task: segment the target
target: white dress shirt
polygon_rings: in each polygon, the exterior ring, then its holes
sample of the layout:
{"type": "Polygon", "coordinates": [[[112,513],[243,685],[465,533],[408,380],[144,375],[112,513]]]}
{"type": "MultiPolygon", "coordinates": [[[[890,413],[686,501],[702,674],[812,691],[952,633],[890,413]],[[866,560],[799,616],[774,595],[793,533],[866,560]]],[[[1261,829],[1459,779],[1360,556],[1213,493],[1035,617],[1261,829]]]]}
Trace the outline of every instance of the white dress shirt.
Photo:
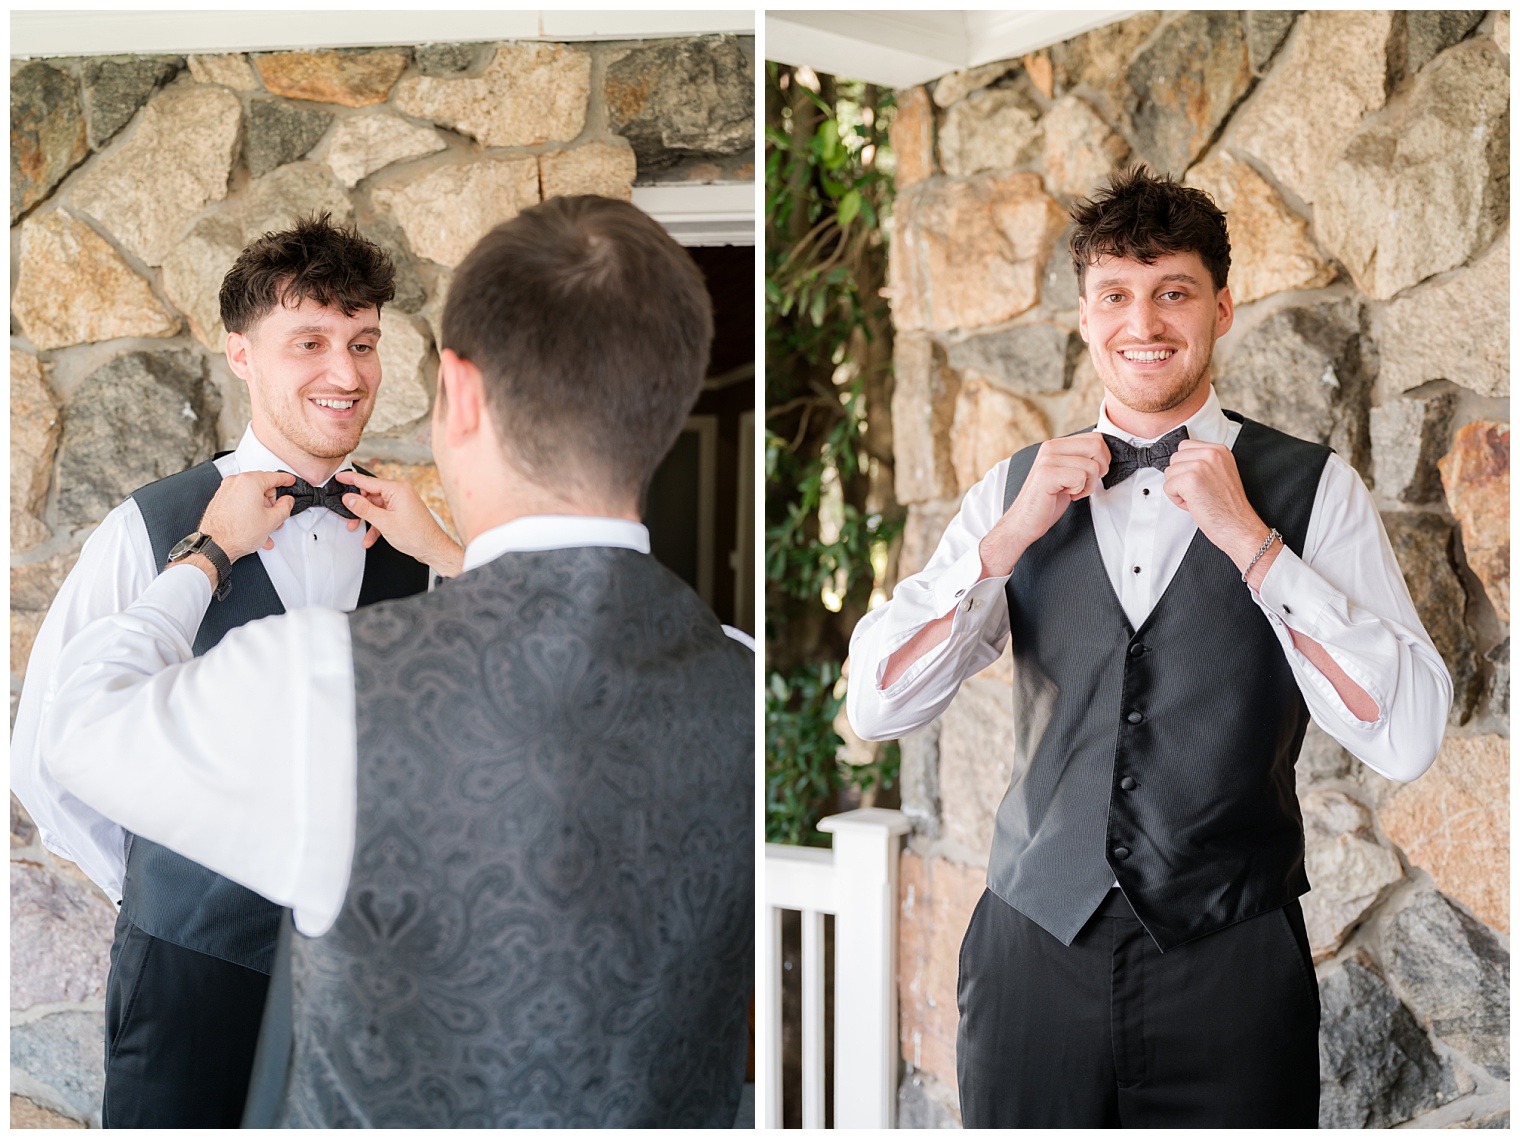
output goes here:
{"type": "MultiPolygon", "coordinates": [[[[1311,513],[1302,558],[1283,547],[1252,598],[1271,623],[1315,723],[1364,764],[1392,779],[1413,780],[1431,764],[1441,741],[1452,698],[1450,676],[1420,622],[1371,496],[1353,468],[1333,453],[1324,467],[1311,513]],[[1373,699],[1381,715],[1366,723],[1351,713],[1324,675],[1293,646],[1289,627],[1322,645],[1339,667],[1373,699]]],[[[890,600],[864,616],[852,635],[847,710],[853,729],[865,739],[896,738],[930,722],[947,708],[963,680],[997,660],[1010,638],[1004,576],[983,579],[979,543],[1001,516],[1009,460],[1002,461],[968,492],[925,569],[899,582],[890,600]],[[880,685],[889,657],[923,626],[953,610],[950,635],[884,690],[880,685]]],[[[1172,503],[1163,492],[1164,472],[1145,467],[1114,487],[1091,494],[1091,518],[1109,582],[1132,626],[1138,629],[1170,583],[1198,529],[1190,513],[1172,503]]],[[[1232,446],[1241,427],[1224,416],[1213,390],[1203,408],[1185,422],[1192,439],[1232,446]]],[[[1144,447],[1153,441],[1122,432],[1107,416],[1105,400],[1096,429],[1144,447]]]]}
{"type": "MultiPolygon", "coordinates": [[[[61,655],[40,716],[39,749],[54,775],[98,810],[128,827],[293,910],[300,932],[317,937],[333,925],[345,897],[355,842],[356,768],[355,690],[348,618],[333,609],[303,608],[234,628],[213,651],[194,659],[190,646],[212,593],[207,575],[190,565],[163,572],[134,603],[80,632],[61,655]],[[124,739],[132,744],[116,763],[101,763],[100,756],[124,739]],[[144,795],[144,786],[174,789],[162,795],[144,795]]],[[[609,518],[538,516],[519,519],[476,536],[464,553],[465,573],[509,551],[601,546],[649,552],[648,531],[639,523],[609,518]]]]}
{"type": "MultiPolygon", "coordinates": [[[[44,766],[36,745],[39,715],[45,692],[52,685],[59,656],[81,630],[99,618],[119,612],[143,595],[159,575],[147,529],[135,500],[129,498],[108,514],[82,547],[80,555],[50,607],[32,648],[12,735],[11,786],[37,826],[42,843],[54,853],[74,862],[114,900],[120,900],[125,869],[123,828],[62,788],[44,766]]],[[[256,552],[281,602],[287,611],[309,605],[347,611],[357,605],[364,569],[363,529],[349,531],[346,519],[326,509],[310,509],[288,520],[272,535],[275,548],[256,552]]],[[[258,440],[250,426],[233,452],[214,461],[224,477],[250,471],[289,471],[289,467],[258,440]]]]}

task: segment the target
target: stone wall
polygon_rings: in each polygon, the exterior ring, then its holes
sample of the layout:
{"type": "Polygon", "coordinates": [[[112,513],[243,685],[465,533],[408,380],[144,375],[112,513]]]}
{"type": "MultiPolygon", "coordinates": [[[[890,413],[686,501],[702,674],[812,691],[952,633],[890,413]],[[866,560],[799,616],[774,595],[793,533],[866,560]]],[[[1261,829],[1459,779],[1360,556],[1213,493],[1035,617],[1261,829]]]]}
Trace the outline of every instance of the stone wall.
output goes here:
{"type": "MultiPolygon", "coordinates": [[[[451,269],[484,232],[544,197],[589,192],[629,199],[634,184],[753,180],[753,42],[733,35],[623,42],[434,44],[415,47],[191,57],[147,56],[19,61],[12,69],[11,693],[13,707],[37,628],[81,544],[105,513],[136,487],[234,446],[249,421],[246,391],[225,366],[217,299],[221,279],[247,241],[310,210],[328,210],[389,250],[397,265],[397,296],[382,314],[383,387],[358,456],[378,474],[414,480],[436,511],[446,514],[427,443],[438,326],[451,269]]],[[[12,799],[12,1085],[17,1125],[99,1120],[103,997],[114,908],[75,868],[42,849],[32,824],[12,799]]]]}
{"type": "MultiPolygon", "coordinates": [[[[922,567],[964,491],[1001,458],[1028,444],[1093,423],[1102,390],[1077,331],[1077,285],[1063,241],[1066,208],[1120,166],[1139,160],[1209,191],[1230,216],[1236,324],[1216,348],[1215,380],[1224,405],[1337,449],[1371,486],[1417,607],[1455,682],[1456,698],[1442,751],[1430,773],[1405,787],[1380,778],[1313,729],[1298,767],[1312,889],[1304,905],[1322,992],[1322,1124],[1508,1126],[1508,14],[1477,12],[1149,12],[1046,49],[901,91],[893,136],[898,178],[891,260],[897,382],[893,408],[897,498],[910,507],[899,572],[922,567]]],[[[900,963],[903,1125],[955,1124],[954,1057],[957,945],[982,886],[994,811],[1006,786],[1011,707],[1008,657],[970,681],[941,720],[903,741],[903,804],[915,823],[902,871],[900,963]]]]}

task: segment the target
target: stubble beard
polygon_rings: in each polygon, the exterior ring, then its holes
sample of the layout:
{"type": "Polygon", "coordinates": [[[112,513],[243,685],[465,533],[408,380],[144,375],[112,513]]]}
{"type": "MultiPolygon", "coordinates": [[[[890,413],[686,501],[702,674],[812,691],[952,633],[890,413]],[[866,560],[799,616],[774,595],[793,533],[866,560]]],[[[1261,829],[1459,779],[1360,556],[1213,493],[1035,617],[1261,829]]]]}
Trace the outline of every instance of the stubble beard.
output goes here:
{"type": "Polygon", "coordinates": [[[1196,367],[1183,374],[1174,384],[1162,390],[1140,386],[1121,376],[1116,366],[1110,366],[1106,354],[1099,363],[1099,351],[1090,352],[1094,365],[1106,391],[1127,408],[1138,413],[1151,414],[1166,412],[1181,405],[1194,395],[1201,383],[1207,382],[1212,358],[1211,342],[1196,367]]]}
{"type": "Polygon", "coordinates": [[[340,459],[350,454],[358,445],[373,408],[373,402],[366,402],[362,419],[357,417],[347,426],[342,436],[323,433],[302,417],[301,408],[287,409],[287,413],[271,418],[275,429],[292,445],[311,458],[325,460],[340,459]]]}

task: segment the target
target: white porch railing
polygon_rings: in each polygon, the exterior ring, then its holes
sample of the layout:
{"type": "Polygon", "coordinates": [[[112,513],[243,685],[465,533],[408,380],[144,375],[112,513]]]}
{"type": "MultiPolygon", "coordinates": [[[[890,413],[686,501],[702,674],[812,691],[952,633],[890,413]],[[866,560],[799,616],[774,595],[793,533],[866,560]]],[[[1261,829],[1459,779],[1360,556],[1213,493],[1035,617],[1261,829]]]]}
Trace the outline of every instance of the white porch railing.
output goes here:
{"type": "Polygon", "coordinates": [[[759,1011],[766,1025],[763,1127],[780,1128],[782,1117],[781,1056],[781,910],[801,911],[802,1061],[802,1126],[824,1127],[824,915],[835,914],[834,1114],[836,1127],[895,1127],[897,1060],[896,929],[899,838],[911,828],[905,816],[897,810],[861,809],[822,819],[818,829],[834,834],[832,850],[767,844],[765,856],[766,923],[761,940],[759,1011]]]}

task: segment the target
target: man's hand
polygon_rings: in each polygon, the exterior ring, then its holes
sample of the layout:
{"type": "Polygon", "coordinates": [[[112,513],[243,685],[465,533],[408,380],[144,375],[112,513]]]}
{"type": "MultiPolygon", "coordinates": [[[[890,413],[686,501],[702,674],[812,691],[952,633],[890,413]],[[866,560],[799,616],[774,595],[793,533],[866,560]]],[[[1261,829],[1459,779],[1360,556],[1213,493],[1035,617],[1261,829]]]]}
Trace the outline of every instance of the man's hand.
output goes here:
{"type": "Polygon", "coordinates": [[[1043,442],[1015,501],[982,540],[979,546],[985,577],[1005,576],[1011,572],[1024,550],[1051,528],[1073,501],[1089,496],[1100,487],[1110,464],[1109,449],[1101,434],[1095,431],[1043,442]]]}
{"type": "Polygon", "coordinates": [[[455,577],[462,571],[463,549],[444,532],[412,486],[404,481],[380,479],[345,469],[334,475],[339,481],[353,485],[355,492],[344,495],[344,504],[371,527],[363,541],[367,550],[382,536],[399,551],[427,564],[442,577],[455,577]]]}
{"type": "Polygon", "coordinates": [[[292,497],[276,497],[276,487],[293,485],[295,477],[288,472],[251,471],[224,478],[202,516],[198,529],[212,538],[232,562],[260,548],[273,549],[272,533],[289,517],[293,502],[292,497]]]}
{"type": "MultiPolygon", "coordinates": [[[[1170,500],[1190,513],[1206,538],[1234,561],[1238,569],[1244,573],[1271,530],[1259,517],[1245,495],[1235,460],[1228,446],[1195,440],[1183,440],[1165,471],[1164,490],[1170,500]]],[[[1252,585],[1257,588],[1280,547],[1276,544],[1259,559],[1252,571],[1252,585]]]]}

